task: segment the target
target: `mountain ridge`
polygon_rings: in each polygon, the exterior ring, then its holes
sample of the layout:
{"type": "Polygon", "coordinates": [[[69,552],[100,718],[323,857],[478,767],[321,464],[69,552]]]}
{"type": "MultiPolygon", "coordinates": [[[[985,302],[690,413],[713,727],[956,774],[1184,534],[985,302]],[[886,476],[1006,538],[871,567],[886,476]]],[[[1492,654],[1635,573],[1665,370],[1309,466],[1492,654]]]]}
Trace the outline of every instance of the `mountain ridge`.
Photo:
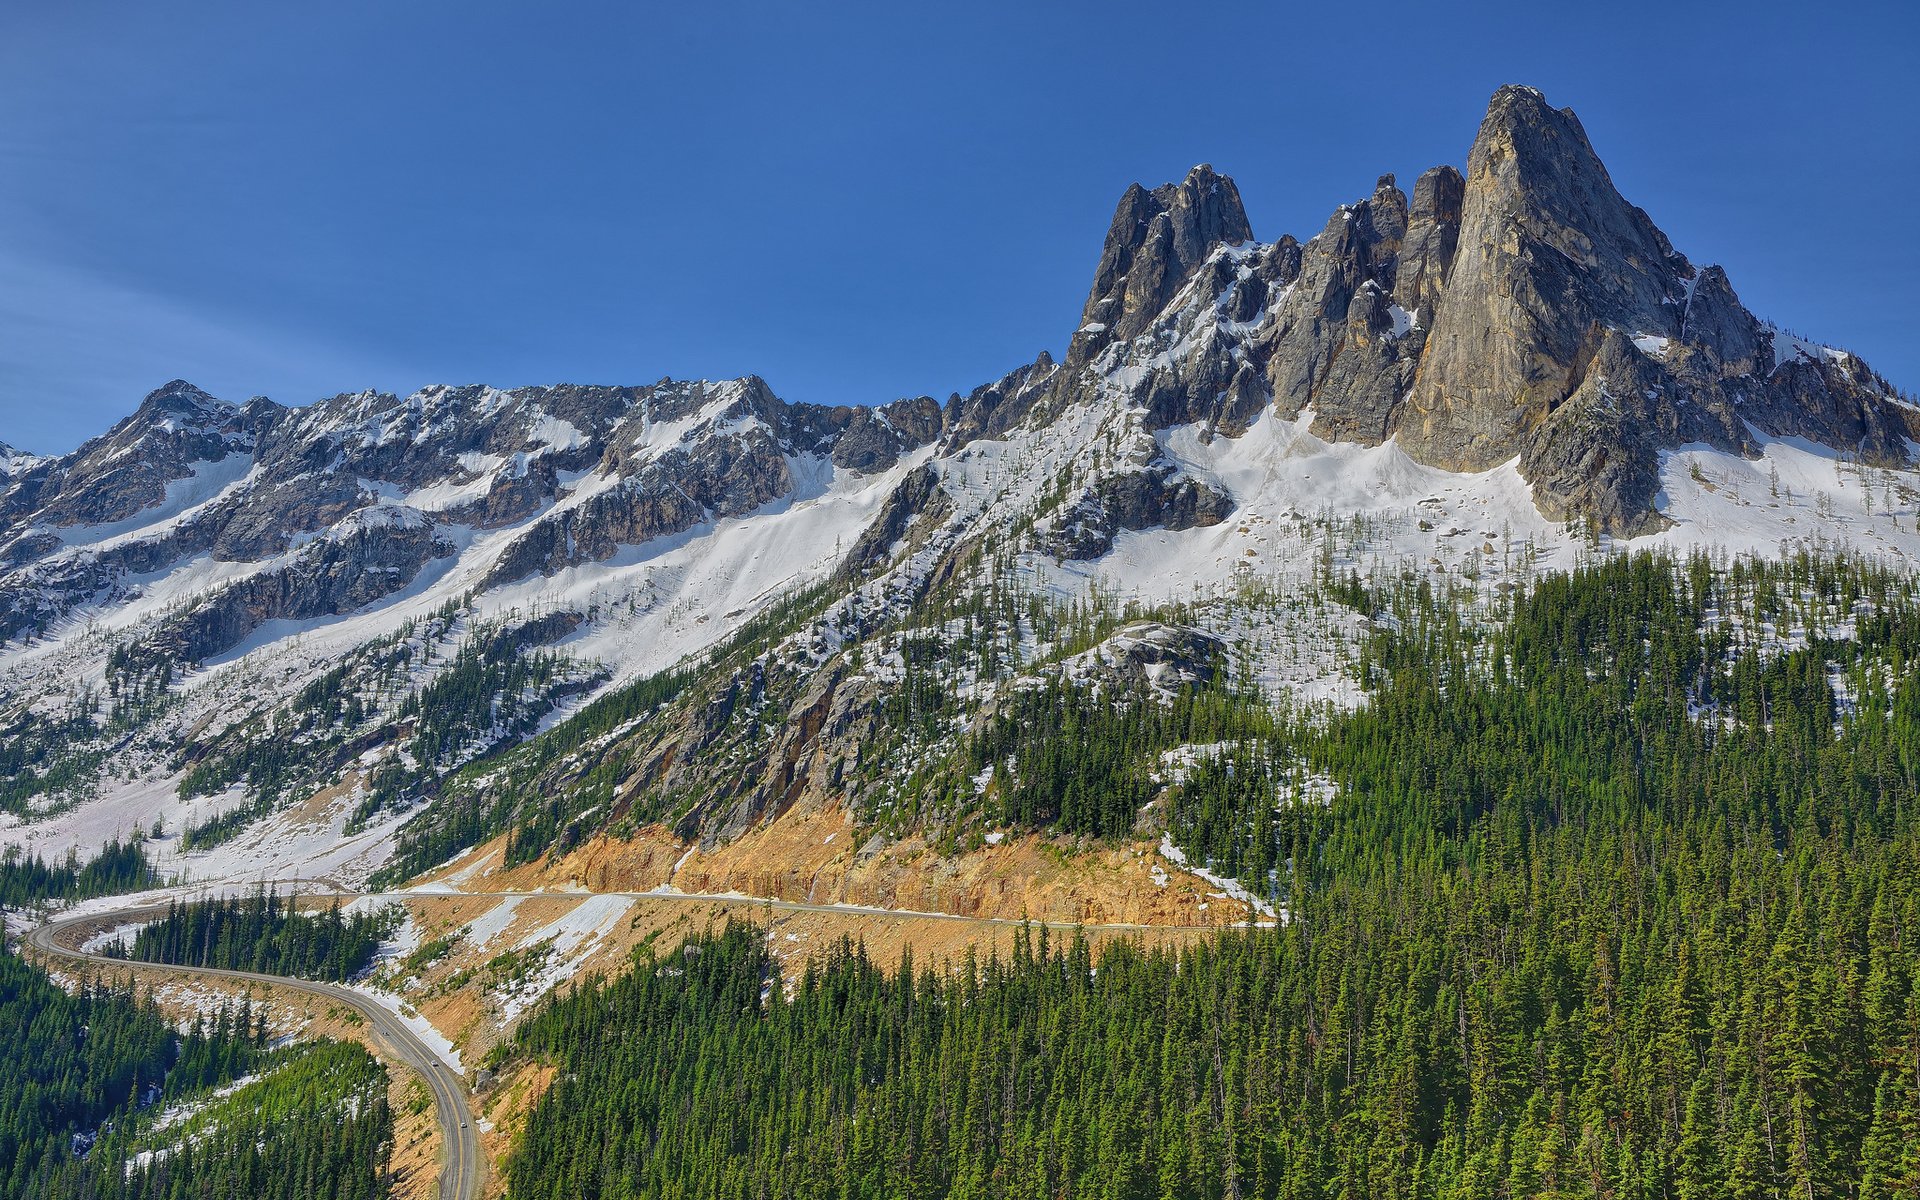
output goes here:
{"type": "MultiPolygon", "coordinates": [[[[583,809],[652,814],[687,839],[732,836],[794,805],[840,795],[869,814],[907,803],[911,774],[859,783],[862,744],[890,744],[918,652],[903,623],[959,612],[1024,683],[1243,675],[1273,697],[1357,703],[1340,663],[1360,634],[1354,613],[1324,609],[1318,591],[1349,580],[1432,577],[1486,596],[1608,544],[1757,551],[1790,541],[1917,558],[1915,410],[1855,356],[1785,335],[1744,310],[1722,268],[1694,266],[1615,188],[1577,119],[1529,88],[1500,89],[1461,172],[1444,164],[1421,173],[1409,198],[1390,174],[1308,239],[1256,240],[1233,180],[1201,164],[1180,181],[1120,198],[1070,347],[942,403],[923,396],[872,407],[786,403],[761,379],[347,393],[298,407],[221,401],[176,380],[99,438],[56,459],[0,455],[0,740],[23,765],[4,806],[19,826],[67,831],[67,810],[163,816],[175,825],[262,818],[319,787],[340,798],[328,838],[422,821],[404,853],[417,868],[443,831],[497,802],[439,782],[702,655],[754,653],[683,696],[670,687],[636,730],[528,774],[532,794],[592,796],[551,817],[510,805],[511,820],[559,836],[583,809]],[[1108,612],[1100,637],[1042,636],[1066,619],[1053,610],[1108,612]],[[1125,610],[1173,632],[1109,643],[1125,610]]],[[[1013,684],[942,665],[939,689],[989,704],[1013,684]]],[[[955,734],[943,725],[900,754],[931,756],[955,734]]]]}

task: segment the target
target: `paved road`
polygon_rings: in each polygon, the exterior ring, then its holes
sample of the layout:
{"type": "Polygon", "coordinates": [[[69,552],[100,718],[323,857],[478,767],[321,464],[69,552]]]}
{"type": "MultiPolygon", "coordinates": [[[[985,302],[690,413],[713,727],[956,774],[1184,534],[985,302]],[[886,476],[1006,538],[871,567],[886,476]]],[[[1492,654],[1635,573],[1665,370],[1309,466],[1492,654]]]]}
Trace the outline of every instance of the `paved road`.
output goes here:
{"type": "MultiPolygon", "coordinates": [[[[971,916],[944,912],[900,909],[842,903],[813,903],[782,900],[731,893],[717,894],[662,890],[636,891],[509,890],[439,890],[431,887],[387,892],[362,892],[329,888],[294,892],[303,900],[337,900],[348,903],[357,899],[414,900],[494,898],[543,899],[583,901],[596,896],[613,896],[637,900],[714,904],[790,913],[812,913],[936,921],[988,926],[1045,926],[1055,931],[1208,932],[1244,926],[1245,921],[1195,925],[1147,923],[1088,923],[1030,920],[1024,918],[971,916]]],[[[312,881],[284,880],[280,884],[304,885],[312,881]]],[[[1258,920],[1270,919],[1256,913],[1258,920]]]]}
{"type": "MultiPolygon", "coordinates": [[[[212,968],[167,967],[171,970],[209,977],[272,985],[302,991],[355,1010],[368,1021],[375,1043],[387,1058],[403,1062],[418,1072],[431,1087],[446,1150],[440,1177],[441,1200],[478,1200],[484,1162],[466,1103],[464,1082],[392,1012],[365,995],[332,984],[280,976],[212,968]]],[[[275,881],[249,881],[288,887],[304,899],[380,899],[535,898],[584,900],[595,895],[615,895],[634,899],[730,905],[793,913],[815,913],[928,920],[990,926],[1022,925],[1020,919],[968,916],[835,903],[819,904],[742,896],[690,893],[673,890],[627,892],[418,890],[367,894],[338,888],[331,880],[295,879],[275,881]]],[[[51,956],[113,968],[128,967],[128,962],[81,951],[77,945],[86,932],[165,916],[165,904],[142,906],[65,918],[45,923],[28,934],[29,944],[51,956]]],[[[1032,922],[1058,929],[1133,931],[1158,930],[1218,930],[1221,926],[1185,926],[1032,922]]]]}
{"type": "MultiPolygon", "coordinates": [[[[221,979],[266,984],[305,992],[355,1010],[366,1020],[381,1056],[404,1063],[424,1078],[432,1092],[442,1133],[444,1151],[438,1191],[442,1200],[478,1200],[483,1162],[467,1105],[463,1080],[392,1012],[366,996],[333,984],[250,972],[200,967],[167,967],[168,970],[221,979]]],[[[164,906],[120,910],[52,921],[28,933],[30,945],[50,956],[114,968],[126,968],[129,963],[78,950],[75,935],[90,930],[166,915],[164,906]]]]}

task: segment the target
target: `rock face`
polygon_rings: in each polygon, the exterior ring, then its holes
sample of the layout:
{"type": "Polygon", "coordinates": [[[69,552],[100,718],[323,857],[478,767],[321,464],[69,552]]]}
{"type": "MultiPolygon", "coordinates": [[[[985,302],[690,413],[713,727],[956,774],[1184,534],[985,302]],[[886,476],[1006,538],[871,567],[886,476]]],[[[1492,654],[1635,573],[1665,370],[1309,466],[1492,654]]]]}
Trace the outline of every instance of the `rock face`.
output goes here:
{"type": "MultiPolygon", "coordinates": [[[[1656,529],[1661,454],[1689,442],[1752,455],[1759,435],[1806,437],[1878,466],[1908,464],[1920,417],[1856,357],[1771,331],[1741,305],[1724,270],[1690,264],[1642,210],[1621,197],[1572,110],[1552,108],[1536,89],[1508,86],[1495,92],[1462,174],[1446,165],[1422,173],[1410,203],[1389,175],[1306,242],[1251,243],[1237,191],[1209,168],[1197,168],[1182,184],[1125,193],[1107,238],[1091,295],[1056,392],[1073,398],[1122,388],[1148,431],[1197,422],[1234,437],[1268,404],[1286,420],[1310,411],[1316,436],[1371,445],[1394,439],[1416,461],[1454,471],[1481,471],[1516,459],[1543,514],[1629,535],[1656,529]]],[[[1124,522],[1099,515],[1116,508],[1171,528],[1218,519],[1207,506],[1150,498],[1192,496],[1152,471],[1092,490],[1057,541],[1063,556],[1101,555],[1124,522]]]]}
{"type": "Polygon", "coordinates": [[[358,511],[314,545],[310,551],[213,594],[205,602],[176,617],[163,620],[157,633],[148,639],[145,647],[167,659],[192,664],[229,649],[270,620],[305,621],[350,612],[393,594],[412,582],[424,564],[453,553],[454,545],[436,536],[431,522],[408,510],[387,508],[358,511]]]}
{"type": "Polygon", "coordinates": [[[1267,374],[1278,410],[1290,418],[1311,405],[1316,411],[1315,432],[1330,439],[1377,441],[1384,437],[1396,403],[1419,352],[1420,341],[1403,313],[1398,315],[1390,293],[1409,219],[1408,202],[1391,175],[1381,177],[1369,199],[1335,212],[1324,231],[1303,247],[1301,269],[1278,308],[1264,349],[1269,354],[1267,374]]]}
{"type": "MultiPolygon", "coordinates": [[[[375,392],[342,395],[296,410],[258,399],[237,407],[178,380],[150,394],[132,416],[69,456],[44,460],[7,450],[0,462],[0,642],[44,631],[82,604],[109,604],[132,593],[136,580],[198,557],[246,568],[219,573],[236,578],[172,617],[151,648],[194,662],[236,645],[264,622],[340,615],[404,590],[427,564],[453,551],[456,535],[524,527],[496,558],[483,587],[607,559],[619,550],[799,496],[794,465],[820,461],[857,475],[889,471],[903,454],[930,445],[962,419],[993,429],[998,396],[946,409],[926,396],[877,407],[788,405],[755,377],[718,384],[663,381],[648,387],[433,387],[406,398],[375,392]]],[[[1025,400],[1010,406],[1004,420],[1025,414],[1025,400]]]]}
{"type": "Polygon", "coordinates": [[[1519,452],[1523,436],[1577,390],[1576,368],[1593,326],[1671,339],[1678,337],[1693,269],[1640,210],[1621,198],[1571,110],[1553,110],[1532,88],[1504,87],[1496,93],[1469,156],[1458,249],[1441,299],[1407,418],[1400,423],[1404,445],[1424,460],[1462,470],[1482,470],[1519,452]]]}
{"type": "Polygon", "coordinates": [[[1069,350],[1069,365],[1084,364],[1108,344],[1138,337],[1184,286],[1215,245],[1250,242],[1252,234],[1236,185],[1205,164],[1195,167],[1181,184],[1164,185],[1149,192],[1135,184],[1125,192],[1116,210],[1079,328],[1069,350]]]}
{"type": "Polygon", "coordinates": [[[786,404],[759,378],[622,387],[433,387],[407,397],[367,391],[290,409],[261,398],[235,406],[176,380],[148,395],[133,415],[70,455],[41,459],[0,445],[0,641],[35,635],[85,608],[108,609],[174,568],[203,558],[218,586],[169,617],[175,651],[199,659],[238,643],[262,622],[336,615],[398,593],[454,547],[499,534],[475,585],[495,588],[611,561],[625,548],[691,538],[717,524],[816,500],[827,478],[889,473],[911,454],[927,464],[897,478],[837,562],[846,578],[860,578],[952,513],[947,468],[977,444],[1059,425],[1094,449],[1033,490],[1048,499],[1029,524],[1037,543],[1062,561],[1101,558],[1126,531],[1215,526],[1235,507],[1219,480],[1193,476],[1167,448],[1171,437],[1239,438],[1267,412],[1331,441],[1396,444],[1418,462],[1464,472],[1516,461],[1542,513],[1624,535],[1657,529],[1661,456],[1691,442],[1751,455],[1764,437],[1806,437],[1874,466],[1910,463],[1920,416],[1856,356],[1787,336],[1748,313],[1721,267],[1695,267],[1615,187],[1576,116],[1526,87],[1496,91],[1461,171],[1442,165],[1423,172],[1408,197],[1389,174],[1307,240],[1256,241],[1235,183],[1202,164],[1176,184],[1128,188],[1117,206],[1065,362],[1046,355],[943,405],[925,396],[876,407],[786,404]]]}
{"type": "MultiPolygon", "coordinates": [[[[800,806],[917,817],[929,748],[959,745],[950,699],[1054,681],[1138,693],[1217,681],[1246,654],[1309,652],[1234,615],[1216,639],[1204,628],[1215,600],[1263,606],[1268,581],[1415,569],[1424,543],[1432,569],[1478,579],[1509,557],[1576,553],[1560,520],[1627,536],[1694,519],[1682,538],[1712,546],[1726,512],[1805,538],[1860,533],[1870,547],[1917,547],[1907,511],[1920,477],[1873,470],[1912,462],[1917,411],[1854,355],[1787,335],[1752,315],[1721,268],[1691,264],[1614,186],[1576,118],[1527,88],[1500,89],[1465,162],[1423,171],[1408,192],[1386,174],[1309,238],[1257,242],[1233,181],[1202,165],[1174,184],[1121,197],[1070,346],[945,401],[919,396],[875,407],[786,403],[758,377],[624,386],[429,387],[407,397],[367,390],[290,408],[262,399],[230,404],[175,380],[76,453],[43,459],[0,446],[0,752],[78,796],[105,766],[129,780],[190,767],[199,787],[328,785],[365,773],[366,804],[391,812],[452,766],[527,735],[563,697],[604,682],[636,683],[592,735],[512,777],[462,773],[421,812],[420,863],[508,812],[538,839],[652,821],[712,846],[800,806]],[[1681,446],[1774,455],[1773,438],[1809,439],[1850,460],[1813,505],[1758,500],[1749,465],[1703,454],[1717,478],[1683,475],[1668,458],[1681,446]],[[1511,511],[1515,471],[1548,521],[1511,511]],[[1429,468],[1500,472],[1488,480],[1446,480],[1429,468]],[[1143,624],[1124,607],[1139,600],[1170,623],[1143,624]],[[1444,530],[1424,518],[1429,504],[1463,523],[1444,530]]],[[[949,792],[1002,786],[971,762],[949,792]]]]}
{"type": "Polygon", "coordinates": [[[631,415],[612,433],[592,475],[613,485],[573,492],[580,502],[557,506],[535,522],[498,560],[488,584],[512,582],[535,572],[550,575],[573,565],[608,559],[619,549],[682,533],[709,521],[742,516],[795,494],[794,459],[812,456],[862,474],[890,469],[904,452],[930,443],[942,432],[942,409],[928,397],[905,400],[877,408],[791,406],[775,396],[762,379],[751,377],[714,388],[702,384],[678,385],[639,402],[640,429],[623,437],[636,423],[631,415]],[[689,421],[700,421],[700,432],[666,446],[645,435],[648,423],[689,421]]]}
{"type": "Polygon", "coordinates": [[[1400,298],[1422,328],[1430,328],[1439,296],[1447,284],[1458,245],[1466,182],[1457,169],[1444,165],[1423,172],[1415,186],[1406,235],[1396,267],[1392,292],[1400,298]]]}
{"type": "Polygon", "coordinates": [[[1172,691],[1185,685],[1208,686],[1226,670],[1229,649],[1222,639],[1208,631],[1158,622],[1141,622],[1122,627],[1095,647],[1078,656],[1069,665],[1070,671],[1103,684],[1116,684],[1125,689],[1161,689],[1172,691]]]}
{"type": "Polygon", "coordinates": [[[895,546],[910,535],[916,524],[943,520],[951,511],[950,498],[940,485],[938,472],[924,465],[909,473],[891,492],[874,520],[851,549],[841,568],[841,577],[850,581],[889,562],[895,546]]]}
{"type": "Polygon", "coordinates": [[[71,455],[58,459],[30,459],[10,450],[6,456],[17,467],[1,478],[5,495],[0,497],[0,543],[19,533],[21,519],[30,515],[42,527],[64,528],[114,524],[166,501],[169,487],[193,477],[196,465],[224,463],[231,455],[250,455],[261,433],[279,416],[279,409],[241,408],[215,399],[184,381],[176,380],[149,394],[134,413],[71,455]]]}
{"type": "Polygon", "coordinates": [[[1048,546],[1062,560],[1098,559],[1112,548],[1115,534],[1123,530],[1137,531],[1157,527],[1175,531],[1218,524],[1233,511],[1231,498],[1198,481],[1179,475],[1168,464],[1156,463],[1146,469],[1110,476],[1096,483],[1063,517],[1048,546]]]}

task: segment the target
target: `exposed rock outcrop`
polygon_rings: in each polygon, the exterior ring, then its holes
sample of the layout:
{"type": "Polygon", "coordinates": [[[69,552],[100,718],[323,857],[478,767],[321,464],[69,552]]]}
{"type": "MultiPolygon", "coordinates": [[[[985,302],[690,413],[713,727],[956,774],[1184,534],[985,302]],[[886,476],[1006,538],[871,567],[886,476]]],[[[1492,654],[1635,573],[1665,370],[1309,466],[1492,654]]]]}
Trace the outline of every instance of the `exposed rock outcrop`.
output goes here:
{"type": "Polygon", "coordinates": [[[1644,213],[1621,198],[1571,110],[1554,110],[1533,88],[1505,87],[1496,92],[1469,156],[1458,245],[1406,416],[1399,424],[1402,444],[1422,460],[1457,470],[1482,470],[1516,454],[1524,436],[1575,390],[1574,367],[1594,325],[1645,335],[1677,338],[1692,268],[1644,213]]]}
{"type": "Polygon", "coordinates": [[[1047,546],[1059,558],[1069,560],[1099,558],[1112,548],[1115,535],[1122,530],[1142,530],[1156,527],[1177,530],[1218,524],[1233,512],[1233,499],[1204,483],[1182,475],[1164,462],[1103,478],[1061,516],[1047,546]]]}
{"type": "MultiPolygon", "coordinates": [[[[1620,196],[1577,118],[1530,88],[1509,86],[1495,92],[1462,173],[1443,165],[1422,173],[1410,204],[1389,175],[1304,244],[1240,245],[1244,219],[1235,188],[1208,170],[1150,192],[1135,186],[1121,199],[1068,365],[1100,377],[1069,371],[1059,388],[1083,399],[1105,387],[1123,392],[1149,431],[1192,422],[1237,437],[1257,413],[1261,379],[1278,415],[1290,420],[1311,409],[1313,433],[1328,440],[1378,444],[1392,437],[1416,461],[1454,471],[1479,471],[1516,459],[1543,513],[1626,535],[1656,529],[1660,456],[1690,442],[1748,455],[1758,450],[1753,434],[1802,437],[1879,465],[1908,464],[1920,416],[1855,356],[1791,339],[1764,326],[1741,305],[1723,269],[1689,264],[1643,211],[1620,196]]],[[[1060,553],[1100,555],[1108,543],[1095,504],[1075,517],[1094,535],[1057,538],[1060,553]]]]}
{"type": "Polygon", "coordinates": [[[936,523],[944,519],[952,507],[948,493],[941,487],[939,474],[931,465],[924,465],[907,474],[889,495],[875,519],[868,525],[841,565],[841,577],[850,580],[881,566],[890,560],[897,544],[908,537],[915,526],[922,523],[936,523]]]}
{"type": "Polygon", "coordinates": [[[1253,236],[1236,185],[1204,164],[1194,167],[1184,181],[1147,191],[1135,183],[1124,193],[1113,217],[1078,332],[1074,335],[1068,355],[1069,368],[1086,363],[1112,342],[1129,340],[1145,330],[1183,287],[1216,245],[1250,242],[1253,236]]]}

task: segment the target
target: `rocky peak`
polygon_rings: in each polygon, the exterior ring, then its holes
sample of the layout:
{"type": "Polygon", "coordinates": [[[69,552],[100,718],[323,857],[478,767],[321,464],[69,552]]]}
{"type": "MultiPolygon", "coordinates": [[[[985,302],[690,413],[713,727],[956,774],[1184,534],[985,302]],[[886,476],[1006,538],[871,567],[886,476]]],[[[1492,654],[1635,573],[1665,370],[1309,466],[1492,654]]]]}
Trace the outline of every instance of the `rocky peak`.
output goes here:
{"type": "Polygon", "coordinates": [[[1749,425],[1765,434],[1806,437],[1877,462],[1903,462],[1916,415],[1886,399],[1892,390],[1847,354],[1770,333],[1740,303],[1722,269],[1696,269],[1614,184],[1573,111],[1553,108],[1534,88],[1503,87],[1493,95],[1463,172],[1443,164],[1421,174],[1410,201],[1388,174],[1363,199],[1340,208],[1311,240],[1220,249],[1246,234],[1245,218],[1230,184],[1207,168],[1152,192],[1133,186],[1121,200],[1065,371],[1036,419],[1101,388],[1089,365],[1117,384],[1150,431],[1188,422],[1236,436],[1267,401],[1285,420],[1311,409],[1318,437],[1374,444],[1393,438],[1420,463],[1473,472],[1517,459],[1543,511],[1629,534],[1653,528],[1661,452],[1693,441],[1753,454],[1749,425]]]}
{"type": "Polygon", "coordinates": [[[1085,363],[1110,341],[1130,339],[1146,329],[1216,245],[1250,242],[1252,234],[1236,185],[1230,178],[1216,174],[1209,164],[1195,166],[1181,183],[1161,185],[1150,192],[1135,183],[1122,196],[1109,230],[1086,306],[1068,355],[1070,367],[1085,363]]]}
{"type": "Polygon", "coordinates": [[[976,439],[1001,437],[1024,420],[1046,398],[1058,379],[1059,369],[1049,354],[1043,350],[1033,363],[1022,366],[998,380],[975,388],[964,398],[957,393],[950,397],[944,409],[940,449],[941,454],[952,454],[976,439]]]}
{"type": "Polygon", "coordinates": [[[222,462],[231,455],[251,453],[258,433],[241,409],[179,379],[149,393],[137,409],[106,433],[46,467],[47,477],[35,496],[40,522],[53,526],[90,525],[123,520],[164,500],[168,484],[193,476],[202,464],[222,462]]]}
{"type": "Polygon", "coordinates": [[[130,420],[151,420],[170,416],[191,419],[222,418],[236,411],[236,407],[229,402],[218,399],[185,380],[175,379],[148,394],[130,420]]]}
{"type": "Polygon", "coordinates": [[[1411,228],[1409,204],[1391,174],[1380,177],[1370,197],[1335,211],[1324,230],[1300,248],[1299,269],[1262,340],[1270,389],[1278,412],[1290,419],[1309,406],[1317,407],[1316,433],[1334,439],[1382,440],[1418,349],[1417,340],[1405,340],[1408,322],[1394,315],[1392,294],[1400,254],[1411,228]]]}
{"type": "Polygon", "coordinates": [[[0,442],[0,531],[4,531],[17,512],[31,508],[34,500],[30,478],[43,471],[52,460],[20,450],[4,442],[0,442]]]}
{"type": "MultiPolygon", "coordinates": [[[[1374,191],[1367,201],[1355,210],[1355,219],[1361,223],[1359,238],[1371,248],[1375,262],[1383,267],[1390,265],[1396,258],[1409,227],[1409,210],[1407,196],[1397,187],[1395,175],[1389,173],[1379,177],[1374,191]]],[[[1392,284],[1390,272],[1385,283],[1392,284]]]]}
{"type": "Polygon", "coordinates": [[[1643,212],[1620,196],[1572,110],[1551,108],[1535,89],[1509,86],[1495,92],[1471,151],[1461,205],[1458,247],[1426,347],[1426,358],[1411,396],[1414,411],[1402,422],[1403,444],[1429,462],[1458,469],[1481,470],[1513,456],[1525,431],[1535,426],[1579,386],[1573,372],[1594,325],[1657,337],[1677,337],[1691,268],[1643,212]]]}

